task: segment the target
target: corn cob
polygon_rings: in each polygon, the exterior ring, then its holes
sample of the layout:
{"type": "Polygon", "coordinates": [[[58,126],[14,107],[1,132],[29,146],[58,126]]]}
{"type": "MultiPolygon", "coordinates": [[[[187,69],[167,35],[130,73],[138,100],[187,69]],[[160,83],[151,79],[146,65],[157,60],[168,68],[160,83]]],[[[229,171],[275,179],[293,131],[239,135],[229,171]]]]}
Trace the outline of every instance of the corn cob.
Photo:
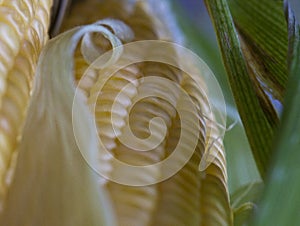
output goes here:
{"type": "Polygon", "coordinates": [[[20,134],[25,116],[31,89],[37,61],[40,52],[47,39],[47,36],[52,0],[39,1],[39,0],[4,0],[0,2],[0,45],[1,49],[0,56],[0,146],[0,212],[4,199],[8,185],[10,182],[13,168],[14,170],[17,152],[16,152],[20,138],[20,134]]]}
{"type": "MultiPolygon", "coordinates": [[[[188,163],[176,174],[172,177],[158,185],[160,201],[158,203],[154,218],[152,225],[199,225],[201,217],[199,213],[199,204],[198,200],[200,195],[199,191],[200,181],[198,178],[198,168],[200,161],[200,155],[204,148],[204,122],[198,115],[194,116],[199,119],[200,128],[198,140],[194,153],[188,163]]],[[[180,120],[176,117],[172,124],[170,135],[167,140],[168,144],[165,148],[168,151],[173,150],[177,144],[180,133],[187,134],[185,148],[191,148],[187,143],[192,143],[191,140],[196,139],[197,134],[192,133],[184,126],[180,126],[180,120]]],[[[184,75],[180,84],[183,89],[190,94],[189,85],[190,81],[184,75]]],[[[185,114],[188,114],[189,109],[185,109],[185,114]]],[[[174,162],[174,164],[180,164],[180,162],[174,162]]],[[[198,102],[194,102],[196,106],[198,102]]],[[[200,105],[198,105],[199,109],[200,105]]]]}
{"type": "MultiPolygon", "coordinates": [[[[94,73],[88,82],[83,83],[83,88],[90,102],[96,102],[96,111],[95,115],[100,138],[104,143],[105,147],[118,159],[129,164],[138,165],[148,165],[161,160],[168,156],[176,144],[181,129],[178,116],[174,110],[167,102],[153,98],[149,98],[141,103],[136,104],[129,114],[128,109],[137,93],[147,88],[138,83],[137,79],[154,74],[171,80],[177,83],[188,92],[195,102],[199,109],[207,107],[203,97],[191,81],[173,68],[156,63],[144,63],[131,66],[121,70],[112,77],[103,88],[98,100],[96,96],[97,86],[92,84],[101,79],[101,74],[94,73]],[[117,135],[121,134],[125,122],[126,115],[129,115],[130,127],[137,136],[145,138],[149,135],[148,124],[150,119],[158,116],[164,119],[168,128],[168,135],[162,143],[148,153],[136,153],[125,146],[118,140],[117,135]],[[110,121],[113,102],[118,102],[117,134],[114,134],[110,121]],[[127,84],[131,84],[132,90],[117,97],[120,90],[127,84]]],[[[231,225],[232,221],[227,188],[226,162],[222,143],[218,140],[212,145],[211,150],[217,157],[209,167],[203,172],[198,172],[198,166],[205,149],[206,136],[218,136],[218,129],[215,124],[206,121],[199,111],[198,119],[201,129],[197,146],[194,154],[186,166],[171,178],[159,184],[141,187],[134,187],[122,185],[108,181],[102,181],[102,185],[108,188],[116,213],[120,225],[231,225]],[[210,127],[212,133],[206,134],[210,127]],[[217,201],[220,197],[221,203],[217,201]]],[[[135,40],[160,39],[158,27],[145,8],[146,2],[139,2],[130,9],[126,8],[121,1],[100,2],[95,0],[91,0],[74,8],[64,26],[66,29],[75,25],[89,23],[110,16],[122,20],[131,27],[135,35],[135,40]],[[89,10],[85,15],[85,9],[89,6],[96,10],[92,16],[89,10]]],[[[88,66],[85,62],[79,51],[76,52],[76,77],[78,81],[88,66]]],[[[138,179],[146,183],[159,175],[159,170],[149,172],[138,179]]],[[[102,156],[102,162],[104,166],[111,161],[111,156],[102,156]]],[[[112,173],[118,172],[118,168],[112,164],[107,170],[112,173]]],[[[163,91],[163,87],[156,83],[156,89],[163,91]]],[[[158,125],[156,132],[159,138],[161,129],[158,125]]],[[[174,53],[176,62],[179,56],[174,53]]],[[[190,134],[191,138],[196,134],[190,134]]],[[[179,98],[175,96],[170,98],[179,98]]]]}

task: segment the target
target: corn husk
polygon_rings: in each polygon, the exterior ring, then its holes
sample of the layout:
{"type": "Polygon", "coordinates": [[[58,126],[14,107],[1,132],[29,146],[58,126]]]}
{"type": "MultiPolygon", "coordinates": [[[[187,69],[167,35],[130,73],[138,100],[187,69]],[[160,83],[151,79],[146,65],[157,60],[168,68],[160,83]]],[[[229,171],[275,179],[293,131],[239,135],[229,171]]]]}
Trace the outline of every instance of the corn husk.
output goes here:
{"type": "MultiPolygon", "coordinates": [[[[207,90],[205,81],[200,79],[195,80],[175,67],[158,62],[144,62],[132,64],[114,72],[106,82],[106,72],[115,68],[123,49],[116,46],[132,41],[156,39],[172,41],[172,34],[162,20],[154,17],[162,14],[154,13],[153,8],[154,1],[112,1],[108,3],[90,0],[75,7],[64,25],[64,29],[108,17],[114,18],[107,21],[100,21],[95,25],[74,29],[49,42],[42,55],[39,64],[36,84],[24,130],[16,172],[0,220],[0,225],[46,225],[206,225],[232,225],[232,215],[228,198],[225,152],[221,141],[223,128],[218,123],[214,114],[209,114],[209,104],[203,90],[207,90]],[[183,143],[181,155],[177,155],[171,164],[148,168],[143,167],[161,161],[171,156],[179,140],[183,143]],[[100,54],[113,48],[110,59],[97,67],[89,65],[100,54]],[[129,166],[141,167],[137,173],[117,163],[116,158],[129,166]],[[139,93],[152,93],[152,96],[139,100],[139,93]],[[151,148],[143,152],[135,150],[135,144],[139,148],[151,148]],[[150,137],[152,141],[144,143],[139,141],[150,137]],[[88,11],[88,7],[94,9],[95,15],[88,11]],[[171,170],[175,175],[164,176],[171,170]],[[82,38],[82,46],[75,47],[82,38]],[[151,120],[159,117],[162,120],[151,120]],[[120,19],[124,22],[113,20],[120,19]]],[[[158,49],[159,54],[180,65],[183,56],[171,46],[166,53],[158,49]]],[[[155,54],[155,50],[138,48],[150,54],[155,54]]]]}
{"type": "Polygon", "coordinates": [[[75,93],[75,88],[73,78],[73,56],[76,45],[83,33],[104,30],[101,26],[95,25],[74,29],[48,42],[40,57],[35,85],[28,112],[19,149],[19,155],[14,177],[11,186],[7,195],[5,204],[0,219],[0,225],[8,225],[12,226],[67,225],[77,226],[88,225],[115,225],[114,217],[104,189],[100,189],[96,183],[96,176],[85,162],[80,153],[74,134],[74,130],[79,131],[81,144],[84,149],[92,153],[97,151],[96,135],[91,132],[92,123],[91,116],[81,97],[74,100],[80,106],[72,122],[72,106],[75,93]]]}

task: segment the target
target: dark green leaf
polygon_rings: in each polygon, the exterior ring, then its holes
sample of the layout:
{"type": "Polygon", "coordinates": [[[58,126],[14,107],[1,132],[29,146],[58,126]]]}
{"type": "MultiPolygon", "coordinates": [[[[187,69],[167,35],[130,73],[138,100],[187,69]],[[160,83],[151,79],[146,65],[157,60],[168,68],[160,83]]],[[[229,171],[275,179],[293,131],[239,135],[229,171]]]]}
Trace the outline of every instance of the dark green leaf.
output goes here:
{"type": "Polygon", "coordinates": [[[253,225],[258,226],[274,225],[283,226],[298,226],[300,222],[300,192],[300,182],[299,177],[300,173],[300,169],[299,165],[300,161],[300,110],[299,106],[300,100],[300,32],[299,26],[296,22],[294,17],[288,5],[286,4],[288,22],[289,24],[289,39],[290,43],[289,56],[289,79],[286,96],[284,104],[284,109],[280,128],[275,148],[276,154],[273,167],[270,176],[261,204],[258,209],[256,218],[253,225]]]}
{"type": "Polygon", "coordinates": [[[267,106],[264,107],[270,109],[269,113],[261,107],[261,99],[258,98],[257,89],[257,85],[258,80],[254,80],[248,70],[245,58],[242,49],[241,44],[230,13],[228,5],[226,0],[205,0],[206,4],[214,25],[217,35],[229,81],[237,106],[239,112],[255,158],[259,170],[262,176],[264,177],[270,158],[270,154],[274,131],[276,128],[275,122],[278,120],[274,116],[274,111],[267,106]]]}
{"type": "Polygon", "coordinates": [[[281,111],[283,98],[287,80],[287,76],[286,55],[288,47],[287,29],[283,9],[283,1],[281,0],[272,1],[268,0],[250,0],[246,1],[240,0],[229,0],[230,8],[235,24],[237,28],[242,45],[242,49],[247,62],[248,70],[250,75],[254,81],[254,85],[262,106],[267,115],[270,122],[277,124],[277,118],[275,109],[279,112],[281,111]]]}

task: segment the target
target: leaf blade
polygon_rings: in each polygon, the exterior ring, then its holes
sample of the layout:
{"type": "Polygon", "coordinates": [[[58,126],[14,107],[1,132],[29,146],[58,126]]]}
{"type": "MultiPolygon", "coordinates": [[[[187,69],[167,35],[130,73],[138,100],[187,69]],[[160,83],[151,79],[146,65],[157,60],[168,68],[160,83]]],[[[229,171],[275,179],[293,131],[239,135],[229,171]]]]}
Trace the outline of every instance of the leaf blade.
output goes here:
{"type": "Polygon", "coordinates": [[[300,131],[300,110],[299,106],[300,94],[300,29],[288,5],[286,5],[289,28],[290,45],[289,58],[289,79],[285,102],[285,108],[283,113],[281,126],[275,148],[276,154],[273,167],[270,176],[262,201],[252,225],[258,226],[263,225],[288,225],[295,226],[299,224],[300,220],[299,210],[300,208],[300,198],[299,194],[300,184],[299,180],[295,180],[300,174],[299,162],[300,156],[299,150],[300,146],[300,139],[299,135],[300,131]]]}
{"type": "Polygon", "coordinates": [[[218,1],[214,0],[210,1],[205,1],[216,31],[223,58],[223,62],[225,66],[232,91],[243,123],[259,170],[263,178],[264,177],[269,160],[272,141],[275,128],[271,125],[262,109],[258,100],[250,78],[242,51],[240,42],[230,12],[227,2],[226,0],[218,1]]]}

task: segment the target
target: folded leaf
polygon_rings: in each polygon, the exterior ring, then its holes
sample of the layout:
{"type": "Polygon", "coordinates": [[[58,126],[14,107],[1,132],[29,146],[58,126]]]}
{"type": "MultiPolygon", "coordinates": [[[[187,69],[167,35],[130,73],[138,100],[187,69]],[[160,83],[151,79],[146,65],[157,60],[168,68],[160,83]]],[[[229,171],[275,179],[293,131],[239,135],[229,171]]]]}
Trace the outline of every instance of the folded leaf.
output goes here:
{"type": "MultiPolygon", "coordinates": [[[[228,0],[233,19],[243,45],[243,52],[247,62],[249,72],[253,77],[253,83],[256,84],[257,88],[263,91],[266,96],[277,111],[281,112],[283,98],[288,76],[287,72],[286,59],[288,46],[287,33],[287,29],[283,9],[283,1],[271,2],[267,0],[252,0],[248,1],[234,0],[228,0]]],[[[263,100],[263,93],[259,94],[259,97],[263,100]]],[[[269,120],[276,119],[276,114],[269,120]]],[[[262,107],[268,103],[266,99],[262,107]]]]}
{"type": "Polygon", "coordinates": [[[210,136],[216,139],[211,147],[211,153],[214,153],[214,159],[205,171],[200,172],[199,176],[201,181],[200,190],[200,209],[201,221],[200,225],[207,226],[205,225],[218,226],[233,225],[233,213],[231,209],[228,189],[227,180],[226,161],[224,148],[222,140],[216,138],[219,136],[219,129],[215,123],[208,123],[207,125],[211,130],[210,136]]]}

